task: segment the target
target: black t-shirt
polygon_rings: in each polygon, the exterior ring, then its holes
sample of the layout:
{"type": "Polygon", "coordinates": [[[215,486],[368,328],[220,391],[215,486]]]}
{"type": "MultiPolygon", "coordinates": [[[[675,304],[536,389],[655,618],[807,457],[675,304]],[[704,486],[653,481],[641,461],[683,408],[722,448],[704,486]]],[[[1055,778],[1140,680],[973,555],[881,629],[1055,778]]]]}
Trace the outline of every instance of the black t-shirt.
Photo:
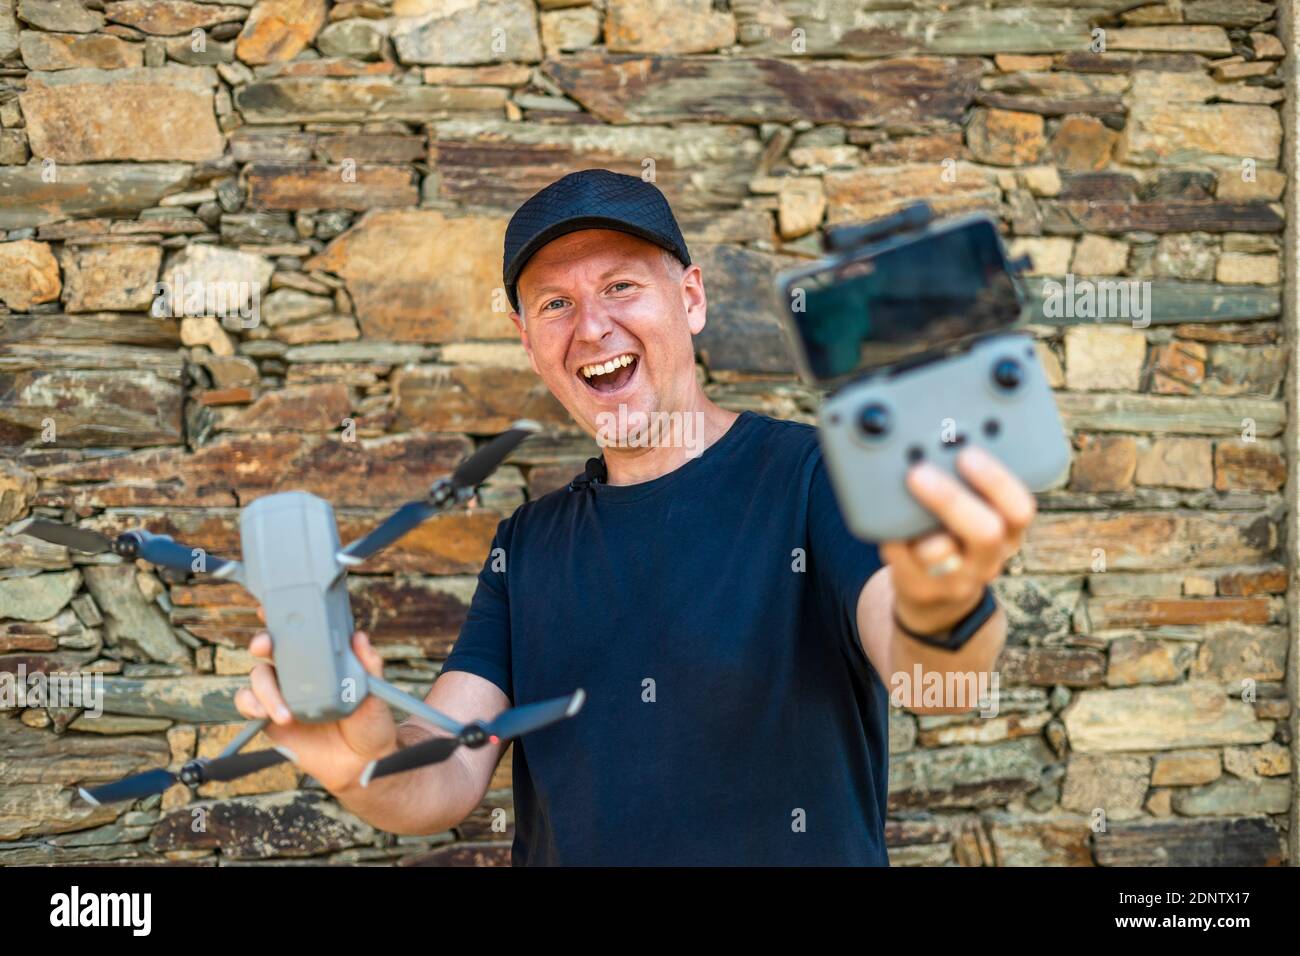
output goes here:
{"type": "Polygon", "coordinates": [[[857,641],[856,604],[865,581],[881,566],[877,548],[850,535],[836,505],[814,427],[744,411],[725,434],[699,456],[663,476],[639,484],[558,490],[523,505],[499,525],[461,633],[444,669],[473,672],[497,685],[517,705],[586,689],[587,702],[578,716],[514,742],[515,864],[610,865],[888,865],[884,843],[888,756],[887,691],[857,641]]]}

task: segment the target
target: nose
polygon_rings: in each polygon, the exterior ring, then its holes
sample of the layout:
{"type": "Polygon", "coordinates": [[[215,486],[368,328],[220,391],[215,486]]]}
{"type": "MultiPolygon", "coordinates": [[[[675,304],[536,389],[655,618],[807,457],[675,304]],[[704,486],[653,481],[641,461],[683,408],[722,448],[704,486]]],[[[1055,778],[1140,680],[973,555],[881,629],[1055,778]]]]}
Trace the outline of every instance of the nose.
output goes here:
{"type": "Polygon", "coordinates": [[[598,297],[584,297],[575,304],[578,310],[575,328],[575,338],[581,341],[596,343],[611,334],[615,326],[614,320],[598,297]]]}

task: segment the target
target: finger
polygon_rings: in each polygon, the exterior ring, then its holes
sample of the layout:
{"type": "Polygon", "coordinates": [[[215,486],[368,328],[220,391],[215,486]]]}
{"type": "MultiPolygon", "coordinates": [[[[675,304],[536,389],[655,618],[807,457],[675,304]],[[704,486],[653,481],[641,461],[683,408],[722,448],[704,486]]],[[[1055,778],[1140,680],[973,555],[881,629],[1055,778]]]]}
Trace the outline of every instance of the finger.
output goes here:
{"type": "Polygon", "coordinates": [[[255,667],[250,674],[250,682],[252,690],[273,722],[280,724],[286,724],[292,721],[292,715],[281,694],[273,667],[263,664],[255,667]]]}
{"type": "Polygon", "coordinates": [[[964,486],[961,481],[927,462],[909,469],[906,485],[916,499],[939,519],[947,531],[958,538],[968,559],[981,564],[1001,560],[1007,542],[1007,526],[1000,514],[977,494],[964,486]]]}
{"type": "Polygon", "coordinates": [[[241,687],[236,693],[234,700],[235,707],[242,716],[251,720],[257,720],[266,719],[267,715],[259,700],[249,687],[241,687]]]}
{"type": "Polygon", "coordinates": [[[273,646],[269,634],[265,632],[258,632],[250,642],[248,650],[252,656],[269,661],[272,659],[272,654],[273,646]]]}
{"type": "Polygon", "coordinates": [[[1026,529],[1036,515],[1037,503],[1033,495],[1025,484],[1000,461],[988,451],[977,446],[969,446],[958,454],[956,462],[958,470],[974,489],[978,492],[1000,513],[1012,537],[1017,536],[1026,529]]]}
{"type": "Polygon", "coordinates": [[[970,573],[973,569],[965,562],[960,570],[936,576],[916,558],[913,542],[895,541],[880,544],[881,554],[890,564],[894,596],[894,612],[906,626],[909,619],[913,630],[932,631],[940,629],[969,611],[983,591],[983,581],[970,573]],[[918,612],[922,617],[910,617],[918,612]]]}
{"type": "MultiPolygon", "coordinates": [[[[339,724],[340,731],[345,741],[354,752],[365,755],[381,755],[392,751],[396,737],[396,725],[387,704],[371,693],[361,703],[356,710],[339,724]]],[[[353,636],[353,650],[369,675],[382,678],[383,661],[364,631],[357,631],[353,636]]]]}
{"type": "Polygon", "coordinates": [[[383,660],[370,641],[366,632],[358,630],[353,636],[353,649],[365,669],[371,676],[382,677],[383,673],[383,660]]]}

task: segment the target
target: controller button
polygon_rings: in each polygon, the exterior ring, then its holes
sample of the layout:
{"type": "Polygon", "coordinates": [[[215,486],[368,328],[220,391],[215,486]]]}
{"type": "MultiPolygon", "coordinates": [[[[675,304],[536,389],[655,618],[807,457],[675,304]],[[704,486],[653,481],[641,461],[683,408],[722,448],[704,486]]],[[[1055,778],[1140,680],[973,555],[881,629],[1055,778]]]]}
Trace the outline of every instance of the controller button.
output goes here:
{"type": "Polygon", "coordinates": [[[996,437],[1000,432],[1000,424],[997,419],[989,418],[983,424],[983,431],[986,436],[990,438],[996,437]]]}
{"type": "Polygon", "coordinates": [[[864,407],[860,414],[859,425],[864,434],[873,438],[878,438],[888,434],[891,426],[889,410],[883,405],[874,403],[864,407]]]}
{"type": "Polygon", "coordinates": [[[913,445],[908,448],[906,455],[908,462],[914,464],[920,462],[924,457],[924,452],[921,446],[917,445],[913,445]]]}
{"type": "Polygon", "coordinates": [[[1024,375],[1023,367],[1016,359],[1005,358],[998,361],[994,367],[993,372],[994,382],[1001,388],[1008,391],[1014,390],[1022,383],[1024,375]]]}
{"type": "Polygon", "coordinates": [[[944,450],[954,450],[962,447],[966,444],[967,438],[967,434],[958,432],[951,441],[945,441],[941,443],[944,450]]]}

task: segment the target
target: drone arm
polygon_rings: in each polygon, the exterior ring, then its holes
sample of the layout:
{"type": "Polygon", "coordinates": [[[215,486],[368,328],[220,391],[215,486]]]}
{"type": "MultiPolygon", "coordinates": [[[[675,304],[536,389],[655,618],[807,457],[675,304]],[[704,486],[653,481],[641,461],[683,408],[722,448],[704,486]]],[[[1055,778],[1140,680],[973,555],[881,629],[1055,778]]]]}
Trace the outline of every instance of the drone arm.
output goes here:
{"type": "Polygon", "coordinates": [[[91,554],[112,553],[126,560],[142,559],[153,564],[186,572],[202,572],[243,582],[243,568],[240,562],[209,555],[205,549],[194,548],[176,541],[168,535],[155,534],[142,529],[129,530],[113,538],[95,530],[65,524],[37,516],[33,516],[14,524],[12,534],[24,534],[80,552],[91,554]]]}
{"type": "Polygon", "coordinates": [[[121,547],[115,546],[113,550],[127,558],[141,558],[151,563],[187,572],[207,573],[220,578],[227,578],[243,582],[243,568],[240,562],[215,556],[201,548],[197,548],[178,542],[166,535],[157,535],[141,530],[126,532],[118,541],[124,543],[121,547]]]}
{"type": "Polygon", "coordinates": [[[458,735],[464,730],[464,726],[450,717],[434,709],[419,699],[376,677],[371,676],[366,679],[369,692],[394,707],[408,714],[421,718],[453,735],[458,735]]]}
{"type": "Polygon", "coordinates": [[[224,560],[224,563],[216,571],[212,572],[212,576],[221,579],[233,581],[242,585],[246,586],[245,568],[241,561],[233,560],[224,560]]]}
{"type": "Polygon", "coordinates": [[[218,759],[232,756],[237,753],[260,732],[267,726],[268,720],[264,718],[249,722],[245,727],[218,755],[218,759]]]}

